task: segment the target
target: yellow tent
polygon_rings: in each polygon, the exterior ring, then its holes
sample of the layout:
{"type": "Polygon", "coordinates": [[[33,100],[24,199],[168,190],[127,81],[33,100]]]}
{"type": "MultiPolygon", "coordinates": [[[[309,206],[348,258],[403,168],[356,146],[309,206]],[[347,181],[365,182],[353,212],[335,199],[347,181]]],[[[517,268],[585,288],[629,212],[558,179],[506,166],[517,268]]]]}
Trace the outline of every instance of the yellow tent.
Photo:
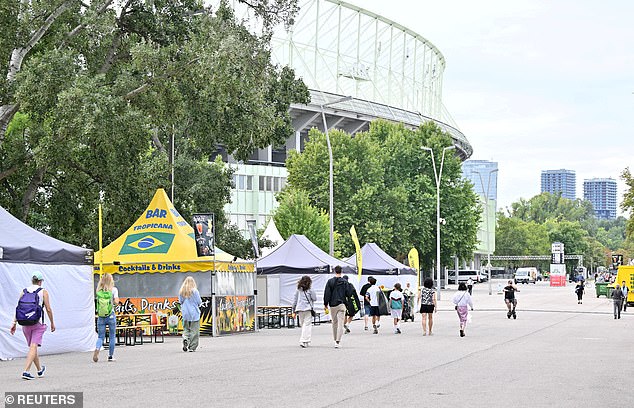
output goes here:
{"type": "Polygon", "coordinates": [[[253,263],[240,260],[235,261],[233,256],[221,250],[216,247],[216,257],[198,257],[195,242],[193,229],[185,219],[176,210],[163,189],[158,189],[148,207],[132,226],[127,231],[101,251],[95,252],[94,260],[95,264],[95,273],[100,273],[99,266],[102,261],[104,272],[124,274],[137,273],[214,271],[231,272],[254,272],[253,263]]]}

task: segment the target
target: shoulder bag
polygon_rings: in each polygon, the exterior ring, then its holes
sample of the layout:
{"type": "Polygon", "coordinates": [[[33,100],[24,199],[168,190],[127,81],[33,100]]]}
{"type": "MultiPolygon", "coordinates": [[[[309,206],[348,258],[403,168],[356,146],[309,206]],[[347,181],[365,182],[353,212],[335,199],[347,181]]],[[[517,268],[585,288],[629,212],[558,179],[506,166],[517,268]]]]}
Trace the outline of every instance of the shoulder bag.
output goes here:
{"type": "Polygon", "coordinates": [[[308,302],[311,307],[311,315],[312,317],[316,317],[316,313],[313,307],[312,303],[308,297],[306,291],[303,291],[304,294],[308,302]]]}

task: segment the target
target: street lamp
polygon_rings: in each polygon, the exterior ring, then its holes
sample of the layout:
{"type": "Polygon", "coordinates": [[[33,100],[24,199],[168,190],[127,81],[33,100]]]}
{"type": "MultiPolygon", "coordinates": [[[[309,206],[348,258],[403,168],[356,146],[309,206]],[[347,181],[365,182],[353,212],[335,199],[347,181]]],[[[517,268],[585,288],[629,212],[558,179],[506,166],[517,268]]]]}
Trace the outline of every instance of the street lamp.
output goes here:
{"type": "MultiPolygon", "coordinates": [[[[422,149],[430,152],[433,166],[436,185],[437,208],[436,217],[436,266],[437,300],[440,300],[440,228],[441,221],[440,214],[440,183],[446,150],[455,149],[454,145],[443,148],[441,162],[439,171],[436,170],[434,152],[431,148],[422,146],[422,149]]],[[[456,270],[456,284],[458,275],[456,270]]],[[[446,220],[442,219],[443,226],[446,220]]]]}
{"type": "Polygon", "coordinates": [[[324,126],[329,156],[329,211],[330,233],[329,251],[331,256],[334,256],[334,224],[333,201],[333,155],[330,141],[328,128],[324,109],[325,107],[344,102],[352,99],[352,96],[348,96],[320,105],[321,114],[324,126]]]}
{"type": "Polygon", "coordinates": [[[480,181],[485,200],[485,211],[486,225],[487,247],[487,258],[488,280],[488,287],[489,295],[492,295],[491,270],[490,255],[491,255],[490,244],[489,219],[488,211],[489,207],[489,192],[491,177],[492,174],[498,172],[498,169],[495,169],[488,171],[488,179],[486,191],[484,188],[484,185],[481,173],[475,170],[474,169],[473,173],[478,174],[480,181]]]}

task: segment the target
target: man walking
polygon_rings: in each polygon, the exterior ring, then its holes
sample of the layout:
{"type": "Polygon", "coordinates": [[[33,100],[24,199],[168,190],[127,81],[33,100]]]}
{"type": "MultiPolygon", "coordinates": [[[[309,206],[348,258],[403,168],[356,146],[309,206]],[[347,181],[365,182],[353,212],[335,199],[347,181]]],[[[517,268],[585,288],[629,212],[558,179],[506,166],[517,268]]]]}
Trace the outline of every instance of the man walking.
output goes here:
{"type": "Polygon", "coordinates": [[[626,284],[626,281],[622,281],[621,289],[623,294],[623,312],[625,312],[627,308],[627,304],[629,288],[628,287],[626,284]]]}
{"type": "Polygon", "coordinates": [[[620,287],[621,286],[617,284],[615,288],[612,293],[612,296],[614,308],[614,319],[620,319],[621,310],[623,299],[623,293],[620,287]]]}
{"type": "Polygon", "coordinates": [[[359,293],[360,296],[363,301],[364,307],[364,317],[365,329],[367,332],[368,328],[368,322],[370,314],[370,303],[366,300],[366,296],[367,290],[373,285],[368,281],[373,277],[369,277],[367,283],[362,286],[359,293]]]}
{"type": "Polygon", "coordinates": [[[342,276],[342,270],[340,266],[335,266],[335,277],[328,280],[324,292],[324,307],[326,314],[330,308],[330,310],[335,348],[340,348],[340,341],[343,334],[346,309],[345,302],[346,298],[352,295],[350,291],[348,283],[342,276]]]}
{"type": "Polygon", "coordinates": [[[369,277],[369,281],[372,286],[367,290],[365,297],[366,301],[370,304],[370,315],[372,318],[373,330],[373,334],[378,334],[378,329],[380,326],[380,324],[379,296],[382,296],[381,290],[376,284],[377,280],[373,277],[369,277]]]}

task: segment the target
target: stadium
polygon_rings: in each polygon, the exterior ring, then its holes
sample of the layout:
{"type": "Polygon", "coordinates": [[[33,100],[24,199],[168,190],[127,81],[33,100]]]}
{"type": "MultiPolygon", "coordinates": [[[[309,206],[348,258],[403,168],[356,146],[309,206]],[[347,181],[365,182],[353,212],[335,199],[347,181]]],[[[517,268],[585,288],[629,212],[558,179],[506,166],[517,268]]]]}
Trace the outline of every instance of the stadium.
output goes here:
{"type": "Polygon", "coordinates": [[[274,195],[284,187],[286,180],[285,162],[288,150],[302,151],[310,129],[340,129],[351,134],[368,130],[370,122],[379,118],[401,123],[410,128],[416,128],[424,122],[432,121],[453,137],[457,155],[464,161],[470,157],[473,150],[465,135],[460,131],[442,103],[442,89],[445,60],[439,49],[421,35],[395,22],[357,6],[338,0],[299,0],[300,9],[293,26],[287,30],[281,29],[274,34],[271,46],[273,63],[290,66],[309,88],[311,101],[308,105],[294,104],[289,108],[295,132],[283,146],[256,150],[246,163],[237,162],[221,148],[218,153],[234,168],[235,187],[232,192],[232,203],[227,205],[225,210],[234,224],[246,234],[248,220],[255,220],[257,228],[262,228],[277,205],[274,195]]]}

